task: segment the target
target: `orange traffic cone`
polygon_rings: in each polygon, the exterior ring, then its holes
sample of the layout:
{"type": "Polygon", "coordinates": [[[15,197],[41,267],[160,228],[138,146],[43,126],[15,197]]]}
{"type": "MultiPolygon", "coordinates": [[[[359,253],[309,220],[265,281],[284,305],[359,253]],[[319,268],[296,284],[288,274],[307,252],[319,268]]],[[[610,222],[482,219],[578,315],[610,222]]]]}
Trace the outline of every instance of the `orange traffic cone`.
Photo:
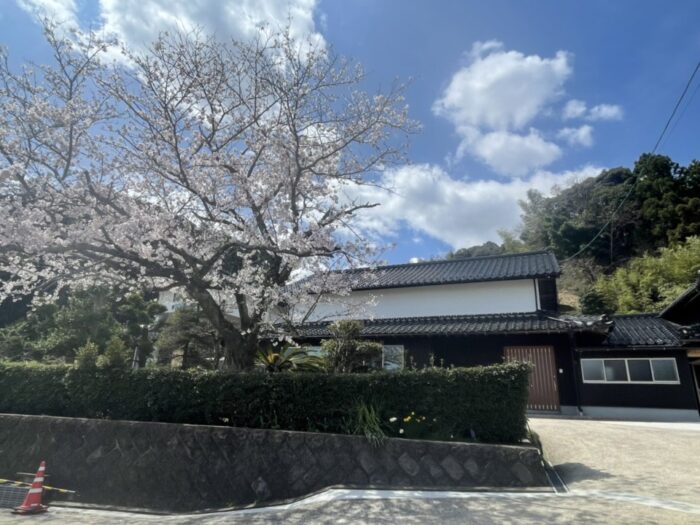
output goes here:
{"type": "Polygon", "coordinates": [[[35,477],[22,504],[14,509],[13,512],[17,514],[38,514],[46,511],[47,507],[41,504],[42,499],[44,475],[45,471],[45,461],[42,461],[35,477]]]}

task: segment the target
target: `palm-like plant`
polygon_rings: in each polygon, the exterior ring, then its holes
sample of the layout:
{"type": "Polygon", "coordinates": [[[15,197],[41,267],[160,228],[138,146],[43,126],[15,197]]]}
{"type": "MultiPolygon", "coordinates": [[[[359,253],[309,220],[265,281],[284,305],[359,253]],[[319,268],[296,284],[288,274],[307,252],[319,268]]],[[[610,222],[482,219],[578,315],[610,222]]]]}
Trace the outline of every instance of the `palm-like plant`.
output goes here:
{"type": "Polygon", "coordinates": [[[257,352],[255,363],[257,367],[263,368],[269,372],[278,372],[287,370],[302,371],[319,371],[325,368],[325,362],[321,357],[310,355],[303,348],[297,347],[286,346],[277,351],[273,349],[261,350],[257,352]]]}

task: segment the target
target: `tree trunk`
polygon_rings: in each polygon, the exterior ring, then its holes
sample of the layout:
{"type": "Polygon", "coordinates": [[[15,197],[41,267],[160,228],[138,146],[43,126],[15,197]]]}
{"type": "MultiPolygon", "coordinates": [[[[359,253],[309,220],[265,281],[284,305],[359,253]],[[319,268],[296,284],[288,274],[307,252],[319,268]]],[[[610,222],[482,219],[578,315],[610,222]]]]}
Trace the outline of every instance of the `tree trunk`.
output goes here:
{"type": "Polygon", "coordinates": [[[191,342],[187,341],[184,346],[183,349],[182,358],[180,368],[183,370],[187,369],[190,365],[189,360],[190,362],[190,353],[189,351],[190,343],[191,342]]]}
{"type": "Polygon", "coordinates": [[[191,285],[187,289],[188,293],[200,306],[204,314],[215,328],[219,337],[223,343],[224,357],[224,368],[236,370],[246,370],[253,366],[255,351],[257,347],[257,338],[252,334],[244,336],[231,320],[227,319],[222,309],[208,291],[191,285]]]}
{"type": "Polygon", "coordinates": [[[238,330],[234,331],[225,329],[223,332],[219,332],[222,337],[224,352],[224,364],[223,368],[237,370],[244,370],[252,368],[254,361],[254,357],[257,346],[257,341],[249,337],[243,337],[238,330]]]}

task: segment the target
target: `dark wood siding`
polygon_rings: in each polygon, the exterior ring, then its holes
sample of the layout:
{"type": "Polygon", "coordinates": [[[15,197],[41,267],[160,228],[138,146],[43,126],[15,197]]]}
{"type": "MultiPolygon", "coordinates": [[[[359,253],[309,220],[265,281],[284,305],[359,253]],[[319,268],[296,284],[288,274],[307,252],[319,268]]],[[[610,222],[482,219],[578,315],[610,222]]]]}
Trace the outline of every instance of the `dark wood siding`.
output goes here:
{"type": "MultiPolygon", "coordinates": [[[[567,334],[528,334],[506,335],[495,335],[459,336],[420,336],[386,337],[373,339],[386,344],[402,344],[406,350],[406,363],[413,362],[417,367],[427,366],[432,353],[437,365],[465,367],[502,363],[504,359],[504,348],[508,346],[553,346],[558,381],[560,404],[567,406],[576,406],[576,400],[573,365],[567,334]]],[[[307,344],[320,344],[319,340],[305,340],[307,344]]]]}
{"type": "Polygon", "coordinates": [[[580,383],[581,405],[587,406],[693,409],[698,408],[691,370],[685,350],[672,351],[646,350],[616,350],[612,351],[587,351],[579,353],[578,358],[667,358],[671,357],[675,358],[679,376],[680,384],[675,385],[659,384],[616,384],[582,383],[580,366],[577,365],[577,372],[580,383]]]}
{"type": "Polygon", "coordinates": [[[537,282],[540,304],[540,309],[548,311],[558,312],[559,308],[558,303],[556,279],[554,278],[548,278],[546,279],[538,279],[537,282]]]}
{"type": "Polygon", "coordinates": [[[576,397],[571,352],[567,334],[523,334],[513,335],[452,336],[382,338],[384,344],[403,344],[410,359],[418,366],[428,365],[430,353],[434,355],[436,364],[444,363],[445,366],[475,366],[499,363],[504,362],[504,348],[508,346],[553,346],[559,390],[560,405],[576,406],[576,397]]]}

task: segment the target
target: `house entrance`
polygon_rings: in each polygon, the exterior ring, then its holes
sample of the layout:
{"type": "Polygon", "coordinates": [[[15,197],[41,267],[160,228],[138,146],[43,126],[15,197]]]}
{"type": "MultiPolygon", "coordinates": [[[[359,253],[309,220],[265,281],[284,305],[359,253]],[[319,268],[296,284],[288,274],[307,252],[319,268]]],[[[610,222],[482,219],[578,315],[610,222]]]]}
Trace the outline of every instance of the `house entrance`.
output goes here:
{"type": "Polygon", "coordinates": [[[527,408],[531,410],[546,411],[560,411],[560,406],[554,350],[552,346],[511,346],[503,348],[506,361],[516,361],[532,363],[534,367],[530,377],[529,395],[527,408]]]}

